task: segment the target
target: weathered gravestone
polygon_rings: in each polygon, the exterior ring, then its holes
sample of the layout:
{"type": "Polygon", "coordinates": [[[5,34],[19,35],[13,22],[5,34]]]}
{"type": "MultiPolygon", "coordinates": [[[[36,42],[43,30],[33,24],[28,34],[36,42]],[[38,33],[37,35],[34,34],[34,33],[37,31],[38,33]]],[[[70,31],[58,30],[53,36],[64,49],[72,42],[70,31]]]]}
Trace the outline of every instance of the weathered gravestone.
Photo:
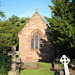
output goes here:
{"type": "Polygon", "coordinates": [[[67,55],[62,55],[61,60],[60,58],[60,62],[64,65],[65,75],[70,75],[68,67],[68,65],[70,61],[71,60],[67,57],[65,56],[67,55]]]}
{"type": "Polygon", "coordinates": [[[60,69],[60,73],[58,74],[62,75],[65,75],[64,70],[65,69],[60,69]]]}
{"type": "Polygon", "coordinates": [[[12,55],[12,59],[11,66],[11,71],[8,72],[8,75],[18,75],[19,71],[18,73],[18,70],[16,70],[16,55],[19,55],[19,53],[20,52],[16,51],[16,46],[12,46],[12,51],[8,52],[8,55],[12,55]]]}

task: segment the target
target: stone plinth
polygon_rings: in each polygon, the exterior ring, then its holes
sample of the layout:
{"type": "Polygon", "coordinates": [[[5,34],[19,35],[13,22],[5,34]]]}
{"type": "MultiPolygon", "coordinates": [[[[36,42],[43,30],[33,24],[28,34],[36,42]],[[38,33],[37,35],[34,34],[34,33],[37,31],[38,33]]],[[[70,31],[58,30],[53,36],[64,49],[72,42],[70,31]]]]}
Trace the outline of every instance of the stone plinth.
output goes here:
{"type": "Polygon", "coordinates": [[[13,71],[15,70],[12,70],[8,72],[8,75],[19,75],[19,71],[17,70],[13,71]]]}

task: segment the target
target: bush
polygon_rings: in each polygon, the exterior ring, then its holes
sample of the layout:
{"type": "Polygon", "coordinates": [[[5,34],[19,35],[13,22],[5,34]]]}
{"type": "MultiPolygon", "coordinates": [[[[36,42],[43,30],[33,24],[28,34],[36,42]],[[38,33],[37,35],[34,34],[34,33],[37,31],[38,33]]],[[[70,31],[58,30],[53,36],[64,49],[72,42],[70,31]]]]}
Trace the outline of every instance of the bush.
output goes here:
{"type": "Polygon", "coordinates": [[[9,70],[10,70],[10,63],[8,63],[7,59],[7,55],[0,55],[0,75],[7,75],[9,70]]]}

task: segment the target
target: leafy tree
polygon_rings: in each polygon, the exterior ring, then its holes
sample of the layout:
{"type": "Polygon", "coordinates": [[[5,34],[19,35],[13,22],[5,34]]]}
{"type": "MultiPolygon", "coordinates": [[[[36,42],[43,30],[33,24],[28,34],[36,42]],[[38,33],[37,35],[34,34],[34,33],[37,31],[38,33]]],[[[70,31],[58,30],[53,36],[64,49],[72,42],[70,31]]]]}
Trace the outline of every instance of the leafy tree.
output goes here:
{"type": "Polygon", "coordinates": [[[0,23],[2,23],[3,22],[0,18],[0,23]]]}
{"type": "Polygon", "coordinates": [[[22,26],[20,27],[22,27],[28,22],[30,18],[28,17],[24,18],[22,17],[21,19],[17,16],[14,15],[7,20],[5,21],[7,22],[16,27],[22,26]]]}
{"type": "Polygon", "coordinates": [[[4,12],[0,11],[0,17],[5,17],[4,12]]]}
{"type": "MultiPolygon", "coordinates": [[[[15,20],[14,24],[12,20],[14,19],[11,19],[11,22],[9,19],[4,21],[3,23],[1,20],[0,27],[0,54],[5,54],[7,51],[8,50],[12,49],[11,48],[11,46],[15,45],[17,47],[19,43],[18,40],[19,42],[18,37],[18,33],[28,21],[30,18],[23,18],[19,19],[18,17],[17,21],[15,20]],[[19,25],[16,25],[16,24],[18,20],[19,25]]],[[[17,17],[17,16],[16,15],[16,17],[17,17]]]]}
{"type": "Polygon", "coordinates": [[[0,54],[6,53],[6,51],[10,46],[11,48],[11,40],[12,34],[11,34],[13,30],[12,31],[13,27],[12,26],[5,22],[1,23],[0,24],[0,54]]]}
{"type": "Polygon", "coordinates": [[[63,53],[67,54],[70,49],[75,49],[75,31],[74,33],[75,28],[74,23],[74,19],[73,15],[74,11],[69,11],[71,10],[73,6],[72,7],[72,2],[69,2],[69,0],[52,0],[52,4],[53,2],[54,6],[49,5],[50,9],[51,7],[52,13],[53,13],[52,18],[45,17],[48,22],[50,26],[49,28],[50,28],[48,33],[47,31],[48,37],[49,41],[50,39],[51,45],[52,43],[55,47],[56,49],[57,47],[60,52],[60,55],[65,54],[63,53]]]}
{"type": "Polygon", "coordinates": [[[70,2],[70,8],[69,6],[71,15],[73,17],[73,21],[72,19],[71,22],[73,25],[74,28],[75,26],[75,0],[72,0],[71,4],[70,2]]]}
{"type": "Polygon", "coordinates": [[[13,27],[7,23],[5,22],[1,22],[0,25],[0,75],[8,75],[8,70],[10,70],[10,63],[7,62],[7,58],[8,58],[9,61],[9,57],[7,57],[7,51],[8,50],[12,49],[10,48],[12,45],[12,41],[11,43],[12,38],[11,40],[12,34],[11,35],[13,27]]]}
{"type": "Polygon", "coordinates": [[[23,18],[22,16],[22,18],[18,20],[19,21],[14,24],[18,27],[22,25],[24,25],[28,22],[30,18],[29,17],[23,18]]]}
{"type": "Polygon", "coordinates": [[[30,19],[29,17],[24,18],[22,17],[18,22],[17,21],[15,25],[19,28],[17,28],[18,30],[18,32],[23,28],[30,19]]]}
{"type": "Polygon", "coordinates": [[[0,75],[8,75],[8,72],[11,68],[11,64],[10,61],[11,63],[11,58],[7,57],[7,55],[0,55],[0,75]],[[7,59],[8,59],[8,60],[7,61],[7,59]]]}
{"type": "Polygon", "coordinates": [[[19,18],[20,17],[14,15],[8,19],[10,21],[11,25],[14,25],[17,21],[18,23],[19,18]]]}
{"type": "Polygon", "coordinates": [[[8,49],[9,51],[12,45],[18,46],[18,29],[11,25],[5,22],[1,23],[0,24],[0,54],[5,54],[7,51],[8,49]]]}

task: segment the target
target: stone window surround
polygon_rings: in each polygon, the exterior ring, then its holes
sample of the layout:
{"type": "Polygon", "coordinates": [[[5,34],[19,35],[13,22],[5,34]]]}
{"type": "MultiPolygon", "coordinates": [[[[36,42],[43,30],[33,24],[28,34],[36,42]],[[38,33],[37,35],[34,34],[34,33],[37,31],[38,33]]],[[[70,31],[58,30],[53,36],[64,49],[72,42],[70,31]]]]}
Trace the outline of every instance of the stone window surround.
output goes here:
{"type": "Polygon", "coordinates": [[[34,50],[38,51],[36,50],[40,50],[39,45],[39,41],[41,38],[42,40],[42,48],[43,50],[44,42],[43,44],[44,39],[43,41],[43,36],[42,32],[38,29],[36,29],[31,33],[30,38],[30,49],[33,51],[34,50]],[[37,36],[38,36],[38,39],[40,39],[38,41],[38,47],[39,48],[35,49],[35,37],[34,39],[34,49],[31,49],[31,39],[33,39],[33,35],[34,33],[34,36],[37,36]],[[38,31],[38,34],[36,35],[35,34],[35,31],[37,33],[38,31]],[[41,37],[39,38],[39,37],[39,33],[41,37]]]}

